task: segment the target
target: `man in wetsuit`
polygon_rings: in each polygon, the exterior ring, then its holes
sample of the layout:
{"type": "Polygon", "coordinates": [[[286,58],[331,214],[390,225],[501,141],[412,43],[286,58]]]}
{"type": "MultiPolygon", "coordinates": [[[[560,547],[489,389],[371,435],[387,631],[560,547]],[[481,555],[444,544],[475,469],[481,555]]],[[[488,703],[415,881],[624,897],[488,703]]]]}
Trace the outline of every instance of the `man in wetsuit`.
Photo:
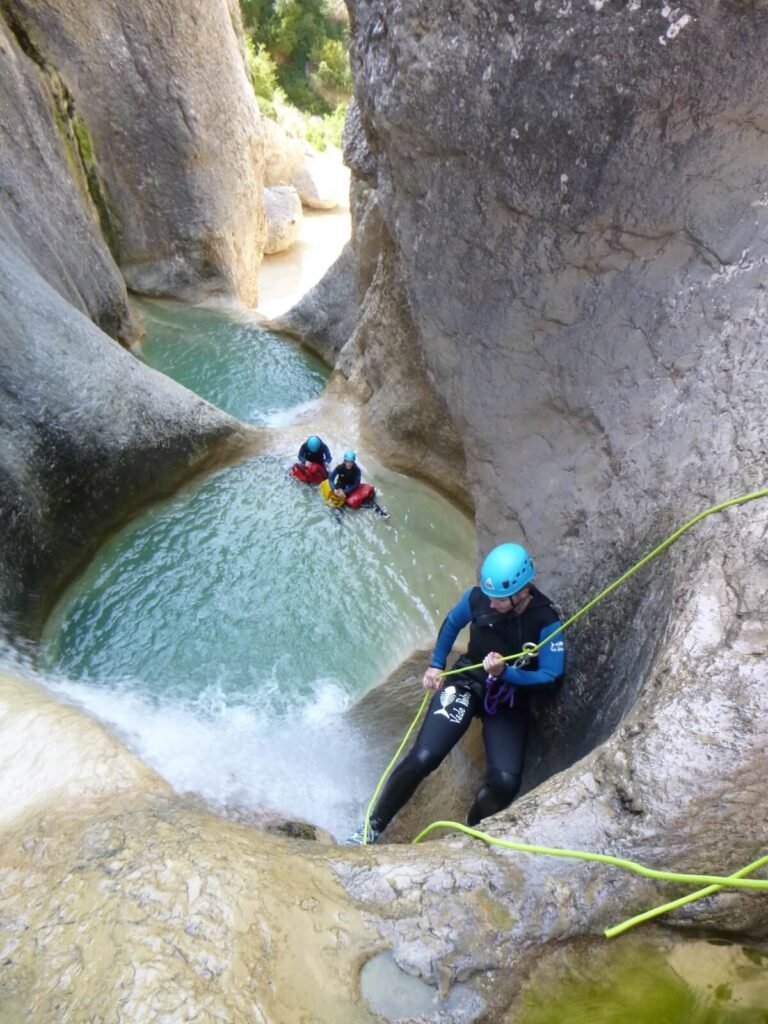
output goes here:
{"type": "Polygon", "coordinates": [[[330,450],[318,435],[310,435],[301,446],[298,453],[298,459],[299,463],[303,464],[307,462],[322,465],[328,471],[332,458],[330,450]]]}
{"type": "MultiPolygon", "coordinates": [[[[543,642],[560,627],[559,615],[547,597],[530,583],[536,571],[526,550],[518,544],[505,543],[492,550],[481,567],[480,585],[466,591],[444,620],[422,686],[436,691],[412,749],[390,775],[371,813],[366,843],[375,842],[394,816],[405,805],[423,779],[437,767],[466,732],[474,716],[481,717],[487,764],[486,776],[465,819],[470,827],[508,806],[519,792],[528,724],[528,696],[539,687],[551,685],[564,673],[565,655],[562,633],[551,639],[525,664],[516,665],[503,659],[508,655],[521,653],[525,645],[543,642]],[[454,668],[482,663],[482,668],[441,678],[450,650],[460,630],[470,625],[468,653],[459,657],[454,668]]],[[[347,840],[347,844],[363,844],[364,824],[347,840]]]]}
{"type": "Polygon", "coordinates": [[[330,476],[330,483],[337,497],[347,496],[357,489],[361,482],[361,471],[356,462],[356,451],[349,450],[344,452],[343,461],[332,472],[330,476]]]}

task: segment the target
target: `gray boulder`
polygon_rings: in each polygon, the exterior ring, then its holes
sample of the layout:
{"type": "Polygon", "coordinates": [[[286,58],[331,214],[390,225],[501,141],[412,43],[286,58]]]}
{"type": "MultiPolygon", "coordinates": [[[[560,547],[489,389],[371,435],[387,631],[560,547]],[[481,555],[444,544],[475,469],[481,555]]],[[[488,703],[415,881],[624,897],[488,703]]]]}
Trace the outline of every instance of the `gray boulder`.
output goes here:
{"type": "Polygon", "coordinates": [[[264,189],[264,204],[267,232],[264,250],[266,254],[273,254],[290,248],[299,238],[303,219],[302,205],[297,192],[292,186],[282,185],[264,189]]]}
{"type": "Polygon", "coordinates": [[[262,121],[264,137],[264,182],[267,187],[288,184],[301,166],[304,158],[304,145],[297,139],[289,135],[281,125],[265,116],[262,121]]]}
{"type": "Polygon", "coordinates": [[[304,206],[320,210],[330,210],[339,205],[339,174],[340,168],[336,160],[320,154],[305,153],[302,163],[293,173],[289,182],[297,191],[304,206]]]}
{"type": "Polygon", "coordinates": [[[6,633],[35,637],[61,588],[85,562],[108,531],[151,500],[171,494],[185,478],[243,450],[250,430],[161,374],[152,371],[102,333],[88,318],[64,300],[38,273],[25,256],[0,237],[0,385],[4,398],[0,406],[0,519],[3,523],[0,550],[0,624],[6,633]]]}

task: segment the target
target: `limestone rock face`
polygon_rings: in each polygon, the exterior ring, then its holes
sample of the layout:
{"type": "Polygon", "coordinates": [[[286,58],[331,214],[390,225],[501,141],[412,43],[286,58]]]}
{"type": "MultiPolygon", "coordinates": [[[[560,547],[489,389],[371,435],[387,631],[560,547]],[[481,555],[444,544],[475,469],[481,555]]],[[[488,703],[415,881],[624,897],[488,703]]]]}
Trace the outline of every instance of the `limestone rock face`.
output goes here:
{"type": "Polygon", "coordinates": [[[766,97],[756,72],[768,29],[764,5],[689,4],[675,21],[671,9],[644,5],[522,5],[513,12],[505,2],[382,4],[361,0],[353,5],[353,67],[362,124],[376,161],[379,209],[391,237],[427,373],[440,391],[463,440],[482,548],[509,534],[524,538],[564,585],[575,585],[605,553],[608,571],[662,526],[712,499],[749,489],[765,479],[766,454],[761,407],[765,367],[763,262],[766,257],[766,97]]]}
{"type": "Polygon", "coordinates": [[[129,288],[143,294],[198,300],[212,296],[239,297],[249,305],[256,302],[256,278],[265,233],[261,200],[263,157],[258,108],[240,55],[238,14],[223,0],[208,0],[192,5],[177,0],[159,5],[108,0],[97,5],[54,0],[42,4],[20,0],[9,0],[9,21],[33,60],[66,90],[67,102],[77,115],[81,148],[88,151],[102,194],[102,215],[111,236],[112,248],[129,288]]]}
{"type": "Polygon", "coordinates": [[[340,352],[355,331],[360,312],[360,305],[377,267],[382,243],[382,226],[374,193],[357,183],[351,190],[350,212],[353,226],[352,239],[344,248],[339,257],[317,284],[293,307],[274,321],[275,328],[299,337],[306,345],[314,350],[330,365],[335,365],[340,352]]]}
{"type": "MultiPolygon", "coordinates": [[[[410,324],[412,380],[434,389],[463,444],[452,465],[457,476],[465,469],[483,552],[502,539],[529,545],[539,570],[537,582],[571,614],[693,515],[724,499],[765,488],[768,459],[765,437],[768,313],[764,277],[768,256],[768,103],[760,73],[768,36],[766,5],[519,4],[496,2],[387,4],[358,0],[351,5],[356,92],[367,149],[355,133],[347,150],[374,193],[382,224],[380,256],[340,365],[378,389],[391,340],[410,324]]],[[[762,852],[759,821],[768,814],[768,798],[756,775],[766,748],[764,670],[768,638],[759,610],[768,586],[765,535],[766,497],[706,519],[567,633],[569,671],[560,693],[536,704],[526,786],[544,783],[489,825],[494,834],[546,845],[619,852],[657,866],[705,864],[734,871],[762,852]]],[[[504,898],[513,948],[497,947],[499,969],[522,965],[537,943],[569,934],[588,934],[669,894],[632,879],[617,891],[589,868],[536,860],[514,865],[520,881],[504,898]]],[[[405,896],[394,927],[381,920],[401,968],[441,985],[441,971],[456,980],[488,968],[495,955],[481,939],[482,914],[461,924],[447,892],[458,877],[497,893],[496,859],[458,866],[453,851],[450,877],[440,881],[413,861],[398,886],[405,896]]],[[[732,895],[677,912],[673,923],[763,936],[768,928],[764,900],[732,895]]],[[[348,879],[355,899],[383,900],[386,885],[364,865],[348,879]]],[[[390,406],[378,429],[399,437],[398,408],[390,406]]]]}
{"type": "Polygon", "coordinates": [[[0,388],[4,397],[0,407],[0,515],[4,540],[0,549],[0,625],[18,634],[35,636],[60,587],[79,568],[108,530],[153,498],[172,493],[182,480],[244,445],[250,430],[158,372],[152,371],[110,339],[39,276],[29,261],[4,239],[0,238],[0,388]]]}
{"type": "Polygon", "coordinates": [[[338,204],[338,168],[334,161],[322,155],[305,154],[302,164],[294,172],[290,179],[290,183],[297,190],[303,205],[314,209],[327,210],[335,208],[338,204]]]}
{"type": "Polygon", "coordinates": [[[339,1024],[374,1024],[376,1018],[361,1007],[356,981],[359,964],[378,939],[336,880],[326,847],[297,838],[280,838],[213,817],[175,797],[160,778],[140,764],[94,721],[0,672],[0,791],[5,794],[0,819],[0,869],[4,879],[0,899],[5,955],[0,987],[0,1001],[6,1021],[32,1017],[44,1024],[98,1017],[132,1020],[180,1019],[293,1022],[298,1020],[335,1021],[339,1024]]]}
{"type": "MultiPolygon", "coordinates": [[[[150,236],[169,252],[195,296],[222,289],[248,296],[255,269],[253,223],[234,206],[229,175],[241,185],[258,179],[258,137],[249,102],[234,89],[234,113],[213,143],[209,118],[226,93],[209,87],[203,103],[205,70],[213,81],[211,66],[192,67],[193,18],[174,21],[182,35],[174,44],[135,6],[128,16],[119,5],[100,5],[97,13],[71,5],[9,3],[0,19],[0,172],[4,194],[0,222],[0,440],[0,517],[3,539],[0,551],[0,624],[8,631],[34,637],[60,588],[108,531],[153,498],[171,493],[184,478],[243,446],[249,430],[137,361],[101,332],[126,341],[137,333],[115,257],[125,266],[126,251],[138,240],[156,271],[150,236]],[[199,242],[212,230],[222,251],[201,269],[199,242]],[[218,147],[223,151],[219,176],[197,161],[218,147]],[[162,72],[172,89],[149,96],[154,74],[162,72]],[[206,136],[197,149],[193,138],[199,129],[206,136]],[[174,89],[189,90],[170,103],[174,89]]],[[[195,8],[199,31],[219,26],[223,40],[236,33],[225,4],[195,8]]],[[[235,77],[239,81],[240,59],[233,41],[235,77]]]]}
{"type": "Polygon", "coordinates": [[[4,20],[0,17],[0,174],[2,178],[3,203],[0,212],[0,234],[9,240],[35,265],[43,277],[60,295],[114,337],[127,341],[136,331],[129,312],[125,285],[100,231],[99,213],[89,189],[86,167],[75,135],[77,124],[70,115],[62,84],[46,76],[38,64],[25,53],[4,20]]]}

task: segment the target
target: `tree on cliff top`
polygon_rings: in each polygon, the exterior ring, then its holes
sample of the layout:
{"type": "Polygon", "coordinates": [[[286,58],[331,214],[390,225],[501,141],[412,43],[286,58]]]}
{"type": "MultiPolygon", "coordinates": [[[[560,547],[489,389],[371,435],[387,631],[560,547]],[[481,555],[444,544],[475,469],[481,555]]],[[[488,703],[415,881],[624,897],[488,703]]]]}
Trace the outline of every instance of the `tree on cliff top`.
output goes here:
{"type": "Polygon", "coordinates": [[[295,107],[310,114],[329,115],[351,94],[351,79],[348,60],[349,28],[345,7],[336,0],[240,0],[244,24],[258,62],[254,79],[257,94],[263,98],[271,80],[275,80],[295,107]]]}

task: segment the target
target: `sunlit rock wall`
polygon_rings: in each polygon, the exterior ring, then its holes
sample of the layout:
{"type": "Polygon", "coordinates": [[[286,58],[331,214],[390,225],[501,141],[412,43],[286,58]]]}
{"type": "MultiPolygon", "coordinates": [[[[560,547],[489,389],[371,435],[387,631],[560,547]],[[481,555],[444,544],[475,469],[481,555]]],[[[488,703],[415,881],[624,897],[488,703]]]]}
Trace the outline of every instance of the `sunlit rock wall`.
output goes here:
{"type": "Polygon", "coordinates": [[[253,305],[257,295],[257,273],[263,249],[264,221],[262,200],[263,146],[258,109],[240,49],[241,28],[237,6],[222,0],[209,0],[191,5],[178,0],[166,3],[81,2],[8,0],[4,16],[27,60],[38,66],[39,78],[58,99],[61,120],[70,123],[80,156],[88,166],[90,191],[97,201],[102,229],[130,289],[145,294],[199,300],[211,296],[234,297],[253,305]]]}
{"type": "MultiPolygon", "coordinates": [[[[377,206],[395,250],[396,270],[429,383],[437,389],[462,440],[482,551],[508,537],[528,544],[539,566],[541,587],[573,611],[690,516],[717,501],[764,486],[768,473],[764,412],[768,369],[765,269],[768,257],[768,106],[762,71],[768,34],[768,4],[759,3],[593,3],[418,2],[406,5],[355,0],[352,9],[354,78],[365,144],[348,148],[353,170],[375,185],[377,206]]],[[[707,578],[723,582],[713,599],[734,631],[764,577],[763,508],[756,505],[704,525],[572,632],[570,686],[551,717],[548,758],[561,765],[609,734],[637,693],[661,649],[670,614],[684,614],[688,580],[701,562],[707,578]]],[[[367,335],[363,371],[380,363],[390,341],[387,323],[367,335]]],[[[362,308],[387,294],[384,279],[375,280],[362,308]]],[[[693,679],[707,674],[707,666],[692,649],[689,670],[693,679]]]]}
{"type": "Polygon", "coordinates": [[[0,208],[0,233],[36,266],[43,277],[61,296],[113,336],[127,341],[136,330],[129,313],[125,285],[101,232],[98,210],[89,191],[86,172],[62,94],[51,94],[50,83],[38,64],[28,57],[0,15],[0,174],[2,178],[2,204],[0,208]]]}

